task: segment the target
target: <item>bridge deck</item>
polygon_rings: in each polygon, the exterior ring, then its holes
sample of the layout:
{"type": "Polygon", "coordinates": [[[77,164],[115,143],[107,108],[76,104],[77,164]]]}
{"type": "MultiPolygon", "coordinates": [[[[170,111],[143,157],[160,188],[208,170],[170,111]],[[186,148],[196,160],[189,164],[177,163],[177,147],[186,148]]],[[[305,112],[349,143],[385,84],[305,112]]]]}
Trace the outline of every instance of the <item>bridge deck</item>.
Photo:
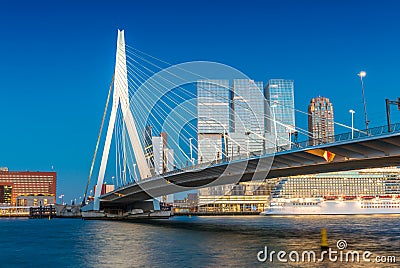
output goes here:
{"type": "Polygon", "coordinates": [[[247,159],[239,159],[204,165],[200,165],[185,169],[171,172],[122,187],[101,197],[101,207],[116,206],[123,206],[138,201],[160,196],[204,187],[249,181],[253,179],[260,180],[280,177],[350,170],[400,165],[400,127],[394,129],[398,132],[383,133],[379,135],[358,137],[354,139],[339,141],[333,143],[294,149],[273,154],[266,154],[259,156],[254,156],[247,159]],[[336,155],[331,162],[326,161],[323,157],[312,154],[309,150],[319,150],[328,151],[336,155]]]}

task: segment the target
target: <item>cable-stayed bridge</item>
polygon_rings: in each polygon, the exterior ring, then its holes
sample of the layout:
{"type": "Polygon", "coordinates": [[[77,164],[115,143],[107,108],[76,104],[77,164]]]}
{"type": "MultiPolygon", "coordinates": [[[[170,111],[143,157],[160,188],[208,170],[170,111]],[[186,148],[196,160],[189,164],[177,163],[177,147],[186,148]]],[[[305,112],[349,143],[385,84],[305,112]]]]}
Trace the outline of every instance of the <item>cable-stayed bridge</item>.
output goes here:
{"type": "MultiPolygon", "coordinates": [[[[326,138],[314,137],[307,131],[278,119],[277,106],[285,104],[264,99],[264,95],[256,83],[240,72],[224,65],[201,62],[194,64],[183,64],[165,68],[165,62],[125,45],[124,31],[119,31],[114,75],[108,98],[86,189],[85,200],[95,162],[109,103],[111,108],[94,197],[94,201],[83,207],[83,211],[104,211],[122,215],[144,206],[143,201],[175,193],[206,187],[249,181],[261,181],[270,178],[369,168],[400,165],[400,124],[362,130],[351,128],[336,122],[340,126],[352,131],[326,138]],[[115,147],[115,173],[112,184],[117,184],[118,188],[111,192],[101,195],[113,138],[115,147]],[[247,96],[238,94],[222,81],[216,81],[218,77],[229,77],[254,84],[253,91],[247,96]],[[199,81],[208,81],[202,95],[186,85],[199,81]],[[152,137],[151,129],[149,125],[160,132],[156,138],[152,137]],[[308,139],[303,142],[296,142],[299,133],[308,139]],[[265,105],[263,109],[251,109],[260,104],[265,105]],[[160,71],[156,73],[151,67],[157,67],[160,71]],[[278,133],[281,128],[288,134],[278,133]],[[294,132],[297,138],[293,142],[294,132]]],[[[305,113],[292,107],[283,107],[301,113],[305,113]]]]}

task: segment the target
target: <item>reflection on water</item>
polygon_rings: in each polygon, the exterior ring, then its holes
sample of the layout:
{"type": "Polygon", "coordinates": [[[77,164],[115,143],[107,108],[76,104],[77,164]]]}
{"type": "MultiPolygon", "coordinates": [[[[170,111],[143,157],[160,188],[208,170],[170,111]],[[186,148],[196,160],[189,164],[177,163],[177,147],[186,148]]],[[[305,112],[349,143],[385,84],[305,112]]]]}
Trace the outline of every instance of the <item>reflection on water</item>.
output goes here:
{"type": "MultiPolygon", "coordinates": [[[[266,246],[271,250],[299,251],[308,250],[320,251],[320,228],[326,228],[328,232],[328,239],[332,248],[336,249],[336,240],[343,239],[347,241],[349,250],[370,251],[377,255],[396,256],[398,264],[400,260],[400,239],[399,216],[312,216],[278,217],[249,216],[243,217],[176,217],[169,220],[157,220],[142,222],[88,221],[67,219],[43,220],[13,219],[0,219],[0,242],[2,246],[2,260],[0,266],[37,267],[153,267],[245,267],[253,266],[264,267],[312,267],[317,265],[301,263],[280,264],[276,261],[272,263],[258,263],[256,254],[266,246]]],[[[343,267],[343,263],[325,262],[318,267],[343,267]]],[[[346,267],[374,267],[364,263],[354,264],[346,264],[346,267]]],[[[378,267],[388,267],[388,265],[374,265],[378,267]]]]}

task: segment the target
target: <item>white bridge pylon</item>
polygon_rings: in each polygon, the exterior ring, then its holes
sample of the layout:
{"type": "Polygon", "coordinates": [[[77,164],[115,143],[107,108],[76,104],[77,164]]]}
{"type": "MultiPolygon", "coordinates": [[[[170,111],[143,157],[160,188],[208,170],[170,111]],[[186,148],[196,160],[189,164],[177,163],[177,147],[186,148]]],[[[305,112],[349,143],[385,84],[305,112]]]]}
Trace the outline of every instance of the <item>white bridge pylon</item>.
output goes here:
{"type": "Polygon", "coordinates": [[[123,120],[125,124],[135,157],[141,179],[151,177],[151,173],[146,161],[143,149],[141,145],[133,116],[131,112],[129,103],[128,84],[126,60],[124,30],[118,30],[117,46],[115,68],[111,114],[109,120],[105,142],[98,177],[94,199],[94,210],[100,210],[100,202],[99,198],[100,196],[107,164],[111,142],[115,127],[116,116],[119,105],[121,105],[123,120]]]}

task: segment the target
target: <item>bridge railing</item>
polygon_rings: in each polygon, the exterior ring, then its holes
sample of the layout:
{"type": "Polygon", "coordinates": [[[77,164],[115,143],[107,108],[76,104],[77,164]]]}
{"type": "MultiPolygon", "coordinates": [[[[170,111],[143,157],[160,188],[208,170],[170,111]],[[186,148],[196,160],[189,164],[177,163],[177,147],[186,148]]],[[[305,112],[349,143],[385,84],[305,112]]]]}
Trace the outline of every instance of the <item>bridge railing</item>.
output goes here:
{"type": "Polygon", "coordinates": [[[266,150],[258,151],[227,157],[209,162],[205,162],[194,165],[191,165],[180,168],[152,177],[151,179],[155,179],[160,178],[178,173],[186,172],[193,170],[198,170],[204,168],[211,167],[237,160],[246,159],[268,155],[272,155],[277,152],[282,152],[296,150],[300,149],[311,148],[315,146],[326,144],[333,144],[351,140],[358,140],[370,137],[374,137],[392,133],[400,132],[400,123],[396,123],[391,125],[391,132],[387,125],[371,128],[367,130],[362,130],[354,129],[353,134],[351,132],[343,133],[332,136],[327,137],[323,139],[310,139],[295,143],[293,142],[290,149],[287,149],[287,146],[278,146],[275,148],[270,148],[266,150]]]}
{"type": "Polygon", "coordinates": [[[371,128],[367,130],[366,129],[362,130],[354,129],[353,134],[352,132],[348,132],[322,138],[323,139],[313,138],[309,138],[309,139],[292,145],[292,149],[305,148],[325,144],[335,143],[340,142],[352,140],[357,140],[366,138],[379,136],[392,133],[400,132],[400,122],[395,124],[391,124],[391,131],[389,131],[388,125],[371,128]]]}
{"type": "Polygon", "coordinates": [[[287,146],[279,146],[265,150],[248,153],[227,157],[209,162],[206,162],[188,166],[164,173],[156,177],[161,177],[171,175],[177,173],[189,171],[202,168],[215,166],[221,164],[228,163],[232,161],[244,159],[248,159],[253,157],[257,157],[265,155],[271,155],[277,152],[281,152],[302,149],[325,144],[333,144],[346,141],[353,140],[358,140],[366,138],[371,137],[379,136],[392,133],[400,132],[400,123],[396,123],[391,125],[391,132],[387,125],[371,128],[367,130],[362,130],[354,129],[353,134],[352,132],[348,132],[326,137],[322,139],[310,139],[295,143],[293,142],[290,149],[287,148],[287,146]]]}

